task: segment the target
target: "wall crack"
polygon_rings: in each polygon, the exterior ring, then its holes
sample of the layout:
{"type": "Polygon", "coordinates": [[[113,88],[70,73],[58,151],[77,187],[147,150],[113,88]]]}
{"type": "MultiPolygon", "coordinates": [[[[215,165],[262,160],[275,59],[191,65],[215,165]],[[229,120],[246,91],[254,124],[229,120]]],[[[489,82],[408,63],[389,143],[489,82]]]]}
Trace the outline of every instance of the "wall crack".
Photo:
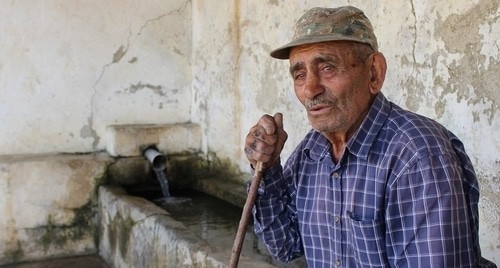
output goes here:
{"type": "Polygon", "coordinates": [[[90,102],[90,115],[88,120],[88,124],[82,128],[81,133],[81,137],[91,137],[93,140],[92,145],[92,149],[96,149],[100,141],[100,137],[95,128],[96,104],[96,99],[99,93],[98,85],[99,85],[106,72],[107,69],[112,65],[120,62],[127,53],[130,47],[148,26],[152,23],[160,20],[170,15],[182,12],[188,5],[190,1],[185,1],[180,7],[176,9],[147,20],[143,23],[135,34],[129,31],[129,36],[128,36],[126,44],[119,47],[118,49],[113,55],[110,63],[105,64],[101,69],[99,74],[92,86],[93,92],[90,102]]]}
{"type": "MultiPolygon", "coordinates": [[[[413,44],[412,55],[414,63],[414,67],[417,63],[416,57],[417,39],[418,32],[417,29],[417,17],[415,7],[413,0],[410,1],[411,5],[411,11],[414,17],[414,23],[413,21],[414,31],[414,37],[413,44]]],[[[415,67],[414,68],[415,70],[415,67]]]]}

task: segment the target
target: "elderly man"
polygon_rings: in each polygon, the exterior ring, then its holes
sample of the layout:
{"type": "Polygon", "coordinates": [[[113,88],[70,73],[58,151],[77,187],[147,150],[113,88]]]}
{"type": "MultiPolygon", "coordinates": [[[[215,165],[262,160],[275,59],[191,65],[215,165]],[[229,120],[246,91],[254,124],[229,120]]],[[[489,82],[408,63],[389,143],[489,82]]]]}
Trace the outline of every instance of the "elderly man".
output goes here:
{"type": "Polygon", "coordinates": [[[473,168],[462,144],[456,136],[435,121],[405,110],[390,102],[381,92],[387,67],[383,54],[378,51],[377,41],[370,22],[360,9],[348,6],[337,8],[312,8],[297,21],[293,39],[290,43],[271,52],[272,58],[289,59],[290,69],[296,95],[305,108],[312,128],[298,145],[284,165],[281,165],[280,154],[287,138],[281,114],[265,115],[251,129],[245,141],[245,154],[253,167],[258,162],[264,162],[264,174],[253,212],[255,233],[264,241],[272,255],[285,263],[303,255],[309,267],[469,267],[495,265],[482,258],[478,241],[478,211],[479,187],[473,168]]]}

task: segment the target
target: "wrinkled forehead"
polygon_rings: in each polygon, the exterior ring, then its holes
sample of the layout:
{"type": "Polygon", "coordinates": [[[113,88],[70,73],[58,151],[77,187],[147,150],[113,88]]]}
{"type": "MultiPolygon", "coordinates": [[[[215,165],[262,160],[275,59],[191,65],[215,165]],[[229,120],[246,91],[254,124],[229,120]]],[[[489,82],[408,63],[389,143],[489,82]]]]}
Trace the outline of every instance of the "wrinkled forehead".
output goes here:
{"type": "Polygon", "coordinates": [[[345,61],[349,60],[353,58],[354,51],[354,47],[353,42],[347,41],[335,41],[331,42],[326,42],[303,45],[295,47],[290,50],[290,54],[289,61],[291,65],[299,61],[306,61],[319,60],[316,58],[329,58],[330,60],[341,61],[345,61]]]}

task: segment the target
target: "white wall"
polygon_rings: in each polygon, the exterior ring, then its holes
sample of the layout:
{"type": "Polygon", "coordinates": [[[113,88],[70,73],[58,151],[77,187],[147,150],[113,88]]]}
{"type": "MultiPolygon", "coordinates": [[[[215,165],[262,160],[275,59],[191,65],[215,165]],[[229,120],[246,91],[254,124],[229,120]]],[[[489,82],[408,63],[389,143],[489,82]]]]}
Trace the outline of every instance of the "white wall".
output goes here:
{"type": "Polygon", "coordinates": [[[287,42],[291,34],[291,26],[304,11],[314,6],[335,6],[349,4],[362,8],[373,23],[382,51],[388,60],[389,70],[383,90],[390,99],[402,106],[435,119],[449,128],[462,139],[475,165],[482,186],[481,213],[481,240],[484,254],[499,263],[498,251],[500,238],[500,156],[499,152],[500,52],[500,2],[495,0],[456,0],[434,1],[430,0],[338,1],[314,0],[306,1],[262,0],[254,1],[230,0],[154,1],[125,0],[89,1],[65,0],[1,1],[0,18],[0,151],[0,155],[95,152],[106,149],[106,126],[125,124],[160,124],[192,122],[200,124],[202,129],[202,151],[230,160],[243,171],[249,171],[242,149],[244,138],[249,128],[264,113],[283,112],[289,139],[284,152],[285,158],[309,128],[303,109],[295,99],[287,69],[287,62],[273,59],[268,56],[269,51],[287,42]]]}
{"type": "Polygon", "coordinates": [[[190,120],[190,68],[189,64],[191,49],[191,9],[189,1],[148,1],[147,5],[140,1],[36,1],[23,0],[19,1],[2,1],[0,12],[0,89],[0,154],[30,154],[64,152],[90,152],[104,149],[105,127],[110,124],[159,123],[185,122],[190,120]]]}

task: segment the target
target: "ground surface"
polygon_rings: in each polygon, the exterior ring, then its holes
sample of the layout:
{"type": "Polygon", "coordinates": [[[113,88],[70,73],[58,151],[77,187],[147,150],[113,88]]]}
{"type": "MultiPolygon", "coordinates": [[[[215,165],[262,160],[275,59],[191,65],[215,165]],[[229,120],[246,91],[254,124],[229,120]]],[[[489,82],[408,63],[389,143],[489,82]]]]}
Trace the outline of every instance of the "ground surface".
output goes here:
{"type": "Polygon", "coordinates": [[[105,262],[98,256],[93,255],[91,256],[80,256],[50,260],[36,262],[30,263],[25,263],[13,265],[0,266],[0,267],[5,268],[9,267],[10,268],[68,268],[66,267],[75,268],[108,268],[105,262]]]}

